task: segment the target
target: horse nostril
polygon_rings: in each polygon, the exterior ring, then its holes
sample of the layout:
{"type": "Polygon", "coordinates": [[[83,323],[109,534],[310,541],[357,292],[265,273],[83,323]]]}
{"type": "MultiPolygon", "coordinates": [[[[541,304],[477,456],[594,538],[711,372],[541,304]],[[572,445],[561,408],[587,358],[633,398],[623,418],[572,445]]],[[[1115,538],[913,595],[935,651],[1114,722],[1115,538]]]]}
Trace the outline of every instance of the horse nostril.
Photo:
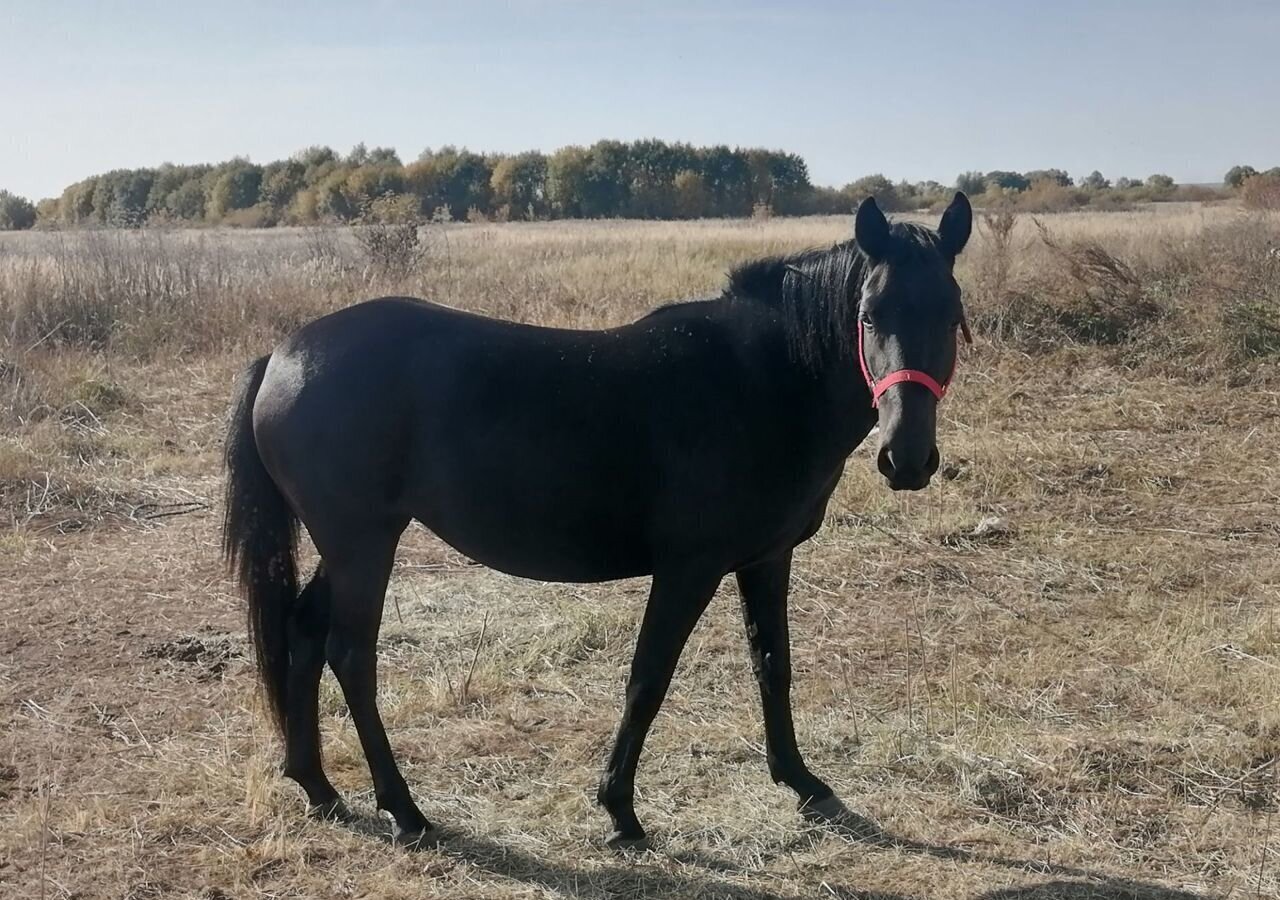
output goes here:
{"type": "Polygon", "coordinates": [[[894,472],[894,468],[891,451],[886,448],[881,448],[878,454],[877,461],[877,465],[880,472],[885,478],[892,478],[894,472]]]}
{"type": "Polygon", "coordinates": [[[932,447],[924,460],[910,450],[882,448],[879,452],[877,462],[880,473],[893,485],[916,489],[927,484],[939,467],[940,457],[937,448],[932,447]]]}
{"type": "Polygon", "coordinates": [[[888,450],[888,466],[890,471],[899,475],[908,475],[919,470],[919,462],[913,459],[911,454],[899,452],[892,450],[888,450]]]}
{"type": "Polygon", "coordinates": [[[896,472],[900,471],[903,467],[902,465],[903,461],[901,455],[892,450],[890,450],[888,454],[888,461],[891,469],[896,472]]]}

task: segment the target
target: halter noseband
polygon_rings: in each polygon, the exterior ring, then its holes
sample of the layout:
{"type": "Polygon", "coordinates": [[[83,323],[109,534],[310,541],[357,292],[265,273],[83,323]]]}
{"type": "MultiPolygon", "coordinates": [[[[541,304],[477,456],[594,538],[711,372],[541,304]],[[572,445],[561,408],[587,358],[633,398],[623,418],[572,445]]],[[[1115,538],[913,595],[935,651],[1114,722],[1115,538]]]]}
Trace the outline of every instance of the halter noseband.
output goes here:
{"type": "MultiPolygon", "coordinates": [[[[892,386],[902,383],[915,383],[923,385],[940,401],[944,398],[954,376],[956,365],[956,359],[954,359],[950,370],[941,383],[926,372],[914,369],[898,369],[877,380],[873,376],[868,365],[864,350],[864,325],[859,315],[857,330],[858,343],[857,348],[859,362],[863,376],[872,393],[872,407],[878,407],[879,397],[892,386]]],[[[972,337],[966,318],[961,317],[960,328],[966,343],[972,343],[972,337]]]]}

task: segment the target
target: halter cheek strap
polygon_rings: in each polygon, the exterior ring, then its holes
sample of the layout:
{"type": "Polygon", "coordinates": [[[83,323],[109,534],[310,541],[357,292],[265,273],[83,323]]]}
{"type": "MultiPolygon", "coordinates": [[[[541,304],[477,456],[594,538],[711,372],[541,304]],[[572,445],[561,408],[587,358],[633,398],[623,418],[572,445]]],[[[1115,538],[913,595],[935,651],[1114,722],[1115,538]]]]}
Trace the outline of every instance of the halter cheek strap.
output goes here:
{"type": "MultiPolygon", "coordinates": [[[[873,377],[867,362],[864,349],[864,326],[860,318],[858,324],[858,357],[863,376],[872,393],[872,406],[877,408],[879,399],[891,386],[903,383],[916,383],[925,386],[940,402],[945,396],[955,373],[955,360],[944,380],[940,382],[927,373],[916,369],[898,369],[877,380],[873,377]]],[[[961,319],[961,331],[966,342],[973,343],[967,320],[961,319]]]]}

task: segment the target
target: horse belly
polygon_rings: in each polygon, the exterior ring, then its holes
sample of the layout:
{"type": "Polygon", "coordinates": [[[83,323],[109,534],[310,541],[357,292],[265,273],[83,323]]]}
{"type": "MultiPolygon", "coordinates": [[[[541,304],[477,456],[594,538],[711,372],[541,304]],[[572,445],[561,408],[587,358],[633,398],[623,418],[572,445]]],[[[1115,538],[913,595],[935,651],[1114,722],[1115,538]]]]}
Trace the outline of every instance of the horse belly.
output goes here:
{"type": "Polygon", "coordinates": [[[507,514],[498,519],[475,508],[465,514],[450,516],[424,514],[418,520],[448,544],[472,560],[507,574],[542,581],[590,583],[651,574],[651,560],[644,537],[634,529],[602,520],[589,527],[550,515],[536,518],[507,514]]]}
{"type": "Polygon", "coordinates": [[[651,570],[651,547],[646,522],[649,505],[634,477],[583,458],[572,465],[526,449],[526,453],[509,456],[503,453],[436,454],[433,471],[418,483],[422,488],[413,501],[413,516],[445,541],[475,561],[509,574],[546,581],[595,582],[648,574],[651,570]]]}

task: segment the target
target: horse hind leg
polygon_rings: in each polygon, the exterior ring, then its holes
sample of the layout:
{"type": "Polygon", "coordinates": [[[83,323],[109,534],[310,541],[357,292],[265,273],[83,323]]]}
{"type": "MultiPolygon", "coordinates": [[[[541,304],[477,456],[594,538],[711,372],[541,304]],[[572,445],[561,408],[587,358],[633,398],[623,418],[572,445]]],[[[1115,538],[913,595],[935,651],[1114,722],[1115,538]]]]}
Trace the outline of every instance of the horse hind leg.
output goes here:
{"type": "Polygon", "coordinates": [[[298,783],[307,794],[309,810],[322,817],[344,820],[351,816],[323,770],[318,719],[318,701],[319,683],[325,662],[325,647],[328,635],[331,592],[327,575],[322,564],[317,569],[291,610],[287,623],[289,654],[289,663],[286,696],[285,734],[286,754],[284,774],[298,783]]]}
{"type": "Polygon", "coordinates": [[[395,821],[395,841],[416,847],[435,841],[435,829],[416,806],[394,758],[376,702],[376,645],[387,584],[399,535],[398,530],[377,539],[346,543],[340,557],[324,559],[331,581],[332,598],[326,655],[343,691],[371,771],[378,808],[389,813],[395,821]]]}

